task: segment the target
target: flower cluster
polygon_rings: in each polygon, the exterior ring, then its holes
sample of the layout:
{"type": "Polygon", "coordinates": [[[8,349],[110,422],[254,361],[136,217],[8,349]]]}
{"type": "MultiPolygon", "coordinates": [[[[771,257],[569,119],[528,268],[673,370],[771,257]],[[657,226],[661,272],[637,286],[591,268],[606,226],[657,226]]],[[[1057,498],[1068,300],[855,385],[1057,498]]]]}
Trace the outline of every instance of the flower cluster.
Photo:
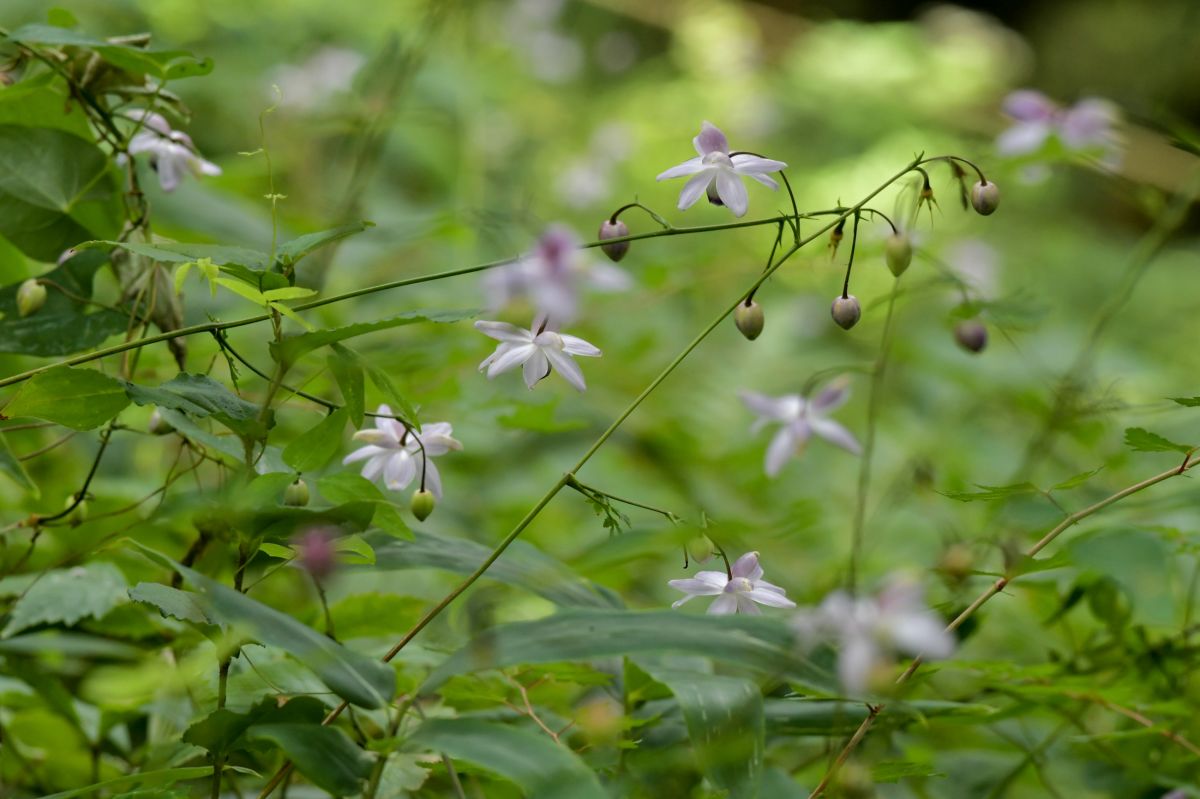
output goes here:
{"type": "Polygon", "coordinates": [[[367,428],[354,433],[354,439],[366,444],[344,458],[343,464],[365,461],[361,471],[362,477],[373,481],[381,477],[387,489],[398,492],[405,490],[418,476],[421,489],[428,489],[439,500],[443,494],[440,474],[432,458],[463,447],[461,443],[452,437],[452,426],[445,422],[432,423],[423,427],[407,425],[396,419],[388,405],[381,403],[376,412],[374,428],[367,428]]]}
{"type": "Polygon", "coordinates": [[[786,169],[786,163],[743,152],[731,153],[727,138],[719,128],[705,121],[700,132],[693,140],[697,156],[657,175],[657,181],[689,176],[680,194],[678,204],[679,210],[687,210],[705,193],[712,204],[725,206],[738,218],[747,212],[749,199],[747,190],[741,178],[749,177],[774,190],[778,190],[778,184],[766,175],[786,169]]]}

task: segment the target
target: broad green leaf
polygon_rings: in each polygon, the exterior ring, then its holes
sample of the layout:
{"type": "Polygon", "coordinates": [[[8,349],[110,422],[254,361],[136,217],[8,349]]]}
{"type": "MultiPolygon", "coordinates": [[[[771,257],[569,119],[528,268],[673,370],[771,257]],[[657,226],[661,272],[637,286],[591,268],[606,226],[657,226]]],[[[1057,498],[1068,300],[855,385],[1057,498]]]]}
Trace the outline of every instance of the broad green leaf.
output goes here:
{"type": "Polygon", "coordinates": [[[309,430],[297,437],[284,448],[282,456],[285,462],[299,473],[313,472],[323,467],[334,457],[342,446],[343,434],[349,415],[345,409],[339,409],[331,413],[309,430]]]}
{"type": "Polygon", "coordinates": [[[31,417],[53,422],[77,430],[89,430],[113,418],[130,403],[123,382],[95,370],[57,367],[35,376],[23,384],[16,395],[1,412],[8,417],[31,417]]]}
{"type": "Polygon", "coordinates": [[[559,399],[553,396],[549,401],[538,404],[524,402],[514,405],[510,412],[497,418],[496,422],[505,427],[530,431],[546,434],[558,433],[585,428],[589,423],[581,418],[556,419],[556,409],[559,404],[559,399]]]}
{"type": "Polygon", "coordinates": [[[51,653],[72,657],[129,660],[138,660],[144,656],[144,650],[135,646],[88,634],[51,630],[20,635],[0,641],[0,654],[5,654],[41,657],[51,653]]]}
{"type": "Polygon", "coordinates": [[[1004,486],[996,486],[976,485],[981,490],[977,492],[941,492],[948,498],[964,502],[977,501],[995,501],[1021,495],[1041,493],[1039,488],[1031,483],[1027,482],[1004,486]]]}
{"type": "Polygon", "coordinates": [[[166,787],[185,781],[194,780],[211,776],[213,772],[213,766],[196,766],[145,771],[126,775],[87,786],[44,796],[43,799],[75,799],[75,797],[88,797],[101,795],[106,789],[128,788],[139,787],[143,788],[166,787]]]}
{"type": "Polygon", "coordinates": [[[388,374],[378,367],[364,361],[363,365],[367,375],[376,388],[382,393],[393,414],[405,420],[410,424],[419,426],[419,421],[416,409],[398,389],[388,374]]]}
{"type": "MultiPolygon", "coordinates": [[[[244,465],[245,450],[242,441],[233,435],[218,435],[199,426],[192,418],[181,412],[168,408],[162,410],[162,415],[175,429],[178,434],[184,436],[189,442],[205,448],[210,456],[237,466],[244,465]]],[[[262,456],[255,464],[255,470],[260,474],[285,471],[287,467],[282,462],[278,448],[267,446],[262,456]]]]}
{"type": "Polygon", "coordinates": [[[82,242],[115,232],[119,226],[116,208],[117,195],[107,156],[94,143],[57,129],[0,124],[0,233],[30,257],[41,261],[54,262],[63,251],[82,242]]]}
{"type": "MultiPolygon", "coordinates": [[[[820,736],[840,736],[852,733],[869,714],[865,704],[859,702],[796,698],[792,699],[767,699],[764,706],[767,729],[773,735],[820,736]]],[[[930,718],[959,721],[969,723],[987,723],[997,712],[995,708],[986,705],[936,700],[917,700],[889,704],[887,710],[878,720],[879,725],[903,724],[930,718]]]]}
{"type": "Polygon", "coordinates": [[[11,480],[36,497],[40,495],[39,489],[29,476],[20,460],[14,455],[7,441],[7,437],[0,432],[0,472],[8,476],[11,480]]]}
{"type": "Polygon", "coordinates": [[[156,583],[140,582],[128,591],[129,599],[154,606],[165,617],[170,617],[198,624],[211,624],[212,622],[203,609],[201,599],[194,594],[165,585],[156,583]]]}
{"type": "Polygon", "coordinates": [[[306,298],[314,296],[317,292],[313,289],[297,286],[288,286],[264,291],[262,295],[264,299],[272,302],[306,298]]]}
{"type": "Polygon", "coordinates": [[[762,694],[757,684],[744,678],[709,674],[662,667],[640,660],[637,665],[669,688],[680,706],[700,768],[710,781],[727,792],[730,799],[753,799],[758,796],[764,762],[765,732],[762,694]]]}
{"type": "Polygon", "coordinates": [[[65,46],[81,47],[95,51],[111,64],[123,70],[138,75],[149,75],[164,80],[207,75],[212,71],[213,63],[210,58],[199,58],[184,50],[162,50],[115,43],[75,31],[50,25],[30,24],[9,33],[7,38],[22,43],[56,47],[65,46]]]}
{"type": "Polygon", "coordinates": [[[72,626],[85,618],[100,618],[118,605],[127,601],[127,583],[123,574],[116,566],[108,562],[96,561],[83,566],[48,571],[30,587],[14,606],[7,624],[0,636],[7,638],[25,629],[42,624],[58,624],[72,626]]]}
{"type": "Polygon", "coordinates": [[[1186,453],[1194,450],[1192,446],[1173,442],[1160,435],[1141,428],[1126,428],[1125,433],[1125,445],[1134,451],[1149,452],[1161,452],[1172,451],[1186,453]]]}
{"type": "Polygon", "coordinates": [[[248,740],[269,742],[282,749],[297,770],[315,785],[335,796],[353,795],[362,790],[364,780],[370,776],[375,759],[354,744],[346,734],[338,728],[319,724],[279,723],[252,726],[245,734],[248,740]]]}
{"type": "MultiPolygon", "coordinates": [[[[373,503],[364,501],[354,501],[328,508],[296,507],[278,505],[245,508],[230,508],[230,522],[250,534],[257,540],[287,542],[299,531],[316,526],[327,526],[357,532],[367,530],[378,507],[373,503]]],[[[290,482],[291,475],[283,475],[290,482]]]]}
{"type": "Polygon", "coordinates": [[[431,719],[420,726],[409,739],[410,744],[432,750],[495,772],[515,783],[529,799],[608,799],[591,768],[569,749],[554,742],[544,734],[491,722],[469,719],[431,719]]]}
{"type": "MultiPolygon", "coordinates": [[[[487,578],[527,589],[561,606],[570,607],[619,608],[622,602],[616,595],[579,577],[568,567],[526,542],[518,540],[484,573],[487,578]]],[[[465,575],[472,573],[491,555],[491,548],[465,539],[442,536],[427,532],[414,532],[412,540],[398,540],[380,535],[369,536],[368,540],[375,552],[377,569],[388,570],[437,568],[465,575]]]]}
{"type": "Polygon", "coordinates": [[[279,246],[276,251],[276,259],[284,265],[292,265],[308,254],[316,250],[335,242],[373,227],[374,223],[367,221],[362,221],[327,230],[303,235],[279,246]]]}
{"type": "Polygon", "coordinates": [[[644,654],[702,656],[784,678],[791,679],[820,693],[835,692],[835,679],[796,653],[794,635],[785,621],[768,617],[716,616],[667,611],[638,611],[570,609],[536,621],[511,623],[488,630],[454,654],[428,677],[421,692],[433,691],[452,675],[519,664],[560,662],[644,654]]]}
{"type": "Polygon", "coordinates": [[[103,253],[87,251],[73,257],[41,277],[47,288],[46,302],[38,312],[26,317],[19,316],[15,298],[20,282],[0,288],[0,352],[45,356],[67,355],[97,346],[110,336],[124,331],[129,323],[125,315],[106,308],[98,309],[80,300],[91,299],[94,274],[108,262],[103,253]]]}
{"type": "Polygon", "coordinates": [[[269,264],[269,255],[263,252],[241,247],[200,243],[172,242],[145,242],[96,240],[87,242],[80,247],[99,247],[108,246],[117,247],[156,261],[171,263],[185,263],[206,260],[219,267],[238,265],[254,271],[265,271],[269,264]]]}
{"type": "MultiPolygon", "coordinates": [[[[138,405],[151,405],[184,412],[195,417],[212,417],[239,435],[259,439],[265,436],[266,430],[259,419],[261,411],[260,407],[237,396],[220,383],[207,376],[183,372],[157,387],[149,387],[126,383],[128,398],[138,405]]],[[[268,419],[266,429],[273,425],[273,416],[268,419]]]]}
{"type": "Polygon", "coordinates": [[[419,323],[452,323],[473,317],[478,311],[416,311],[406,312],[393,317],[373,322],[359,323],[285,337],[282,342],[272,343],[272,352],[276,360],[292,363],[314,349],[373,332],[419,323]]]}
{"type": "Polygon", "coordinates": [[[345,409],[349,415],[349,420],[354,427],[359,428],[363,426],[365,406],[364,371],[356,356],[339,344],[333,344],[327,362],[330,371],[333,375],[343,398],[345,409]]]}
{"type": "Polygon", "coordinates": [[[1178,404],[1187,407],[1200,407],[1200,397],[1176,397],[1171,399],[1178,404]]]}
{"type": "Polygon", "coordinates": [[[1175,603],[1172,591],[1172,548],[1154,533],[1136,528],[1119,528],[1096,531],[1072,540],[1066,547],[1074,564],[1085,571],[1110,577],[1121,585],[1132,604],[1132,619],[1134,623],[1152,626],[1167,626],[1175,622],[1175,603]]]}
{"type": "Polygon", "coordinates": [[[77,104],[70,103],[68,92],[64,84],[55,80],[55,75],[49,73],[39,76],[25,77],[17,84],[0,91],[0,124],[11,124],[37,128],[57,128],[84,139],[89,139],[92,135],[86,116],[77,104]]]}
{"type": "Polygon", "coordinates": [[[325,706],[315,697],[294,697],[281,706],[273,695],[262,699],[244,712],[237,712],[224,708],[220,708],[190,725],[181,738],[184,742],[203,748],[214,754],[226,753],[244,743],[240,740],[244,733],[256,724],[294,723],[319,725],[326,712],[325,706]]]}
{"type": "Polygon", "coordinates": [[[401,752],[391,752],[387,757],[379,782],[376,799],[401,799],[420,789],[426,782],[430,774],[430,769],[422,764],[423,756],[401,752]]]}
{"type": "Polygon", "coordinates": [[[333,503],[369,502],[374,504],[376,510],[370,522],[392,537],[410,538],[412,533],[398,509],[377,486],[354,472],[347,471],[328,475],[319,479],[317,483],[318,490],[324,499],[333,503]]]}
{"type": "Polygon", "coordinates": [[[203,599],[205,615],[219,622],[236,627],[262,643],[284,649],[313,671],[335,692],[353,704],[373,708],[382,707],[395,692],[395,674],[389,666],[346,648],[289,616],[182,565],[153,550],[135,543],[146,556],[160,565],[178,572],[196,588],[203,599]]]}

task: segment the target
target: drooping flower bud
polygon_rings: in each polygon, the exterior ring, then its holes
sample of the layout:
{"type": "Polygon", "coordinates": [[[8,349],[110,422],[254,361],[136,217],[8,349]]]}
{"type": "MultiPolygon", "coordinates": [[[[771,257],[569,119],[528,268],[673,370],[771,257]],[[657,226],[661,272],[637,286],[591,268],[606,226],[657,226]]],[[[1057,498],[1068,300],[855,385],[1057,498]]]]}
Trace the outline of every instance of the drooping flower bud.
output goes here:
{"type": "Polygon", "coordinates": [[[831,314],[834,321],[842,328],[848,330],[858,323],[861,316],[861,305],[854,295],[836,297],[831,308],[831,314]]]}
{"type": "Polygon", "coordinates": [[[309,502],[310,498],[309,488],[303,479],[298,478],[286,488],[284,493],[283,504],[287,506],[298,507],[306,506],[309,502]]]}
{"type": "Polygon", "coordinates": [[[706,535],[701,534],[692,538],[687,542],[686,547],[689,558],[696,563],[704,563],[712,556],[715,551],[715,546],[712,540],[706,535]]]}
{"type": "Polygon", "coordinates": [[[160,409],[156,408],[151,415],[147,425],[147,430],[152,434],[158,436],[166,435],[174,432],[175,428],[162,415],[160,409]]]}
{"type": "Polygon", "coordinates": [[[746,339],[753,341],[760,335],[764,327],[764,314],[760,305],[755,300],[749,300],[738,305],[734,313],[735,323],[738,329],[746,339]]]}
{"type": "Polygon", "coordinates": [[[411,500],[410,509],[418,521],[424,521],[434,511],[436,504],[436,500],[432,492],[426,489],[420,489],[413,494],[411,500]]]}
{"type": "Polygon", "coordinates": [[[303,532],[293,543],[298,552],[298,564],[318,580],[328,577],[337,567],[335,536],[328,528],[314,527],[303,532]]]}
{"type": "Polygon", "coordinates": [[[1000,196],[999,188],[995,183],[984,181],[977,181],[971,191],[971,203],[975,211],[981,215],[991,215],[998,207],[1000,196]]]}
{"type": "Polygon", "coordinates": [[[86,498],[80,498],[77,505],[76,502],[77,494],[70,494],[64,502],[64,510],[70,509],[71,512],[67,515],[66,519],[72,527],[82,524],[88,518],[88,507],[86,498]]]}
{"type": "Polygon", "coordinates": [[[19,287],[16,296],[16,300],[19,316],[23,318],[39,311],[46,301],[47,291],[44,285],[33,278],[25,280],[19,287]]]}
{"type": "Polygon", "coordinates": [[[988,339],[987,328],[981,323],[974,320],[959,322],[954,329],[954,336],[957,343],[964,349],[973,353],[978,353],[985,349],[988,339]]]}
{"type": "Polygon", "coordinates": [[[885,245],[885,259],[889,269],[895,277],[899,277],[907,270],[911,263],[913,252],[911,242],[908,236],[903,233],[893,233],[886,238],[885,245]]]}
{"type": "MultiPolygon", "coordinates": [[[[604,219],[599,229],[598,238],[604,240],[629,236],[628,226],[621,220],[604,219]]],[[[630,242],[626,241],[602,244],[600,248],[612,261],[618,262],[626,255],[630,247],[630,242]]]]}

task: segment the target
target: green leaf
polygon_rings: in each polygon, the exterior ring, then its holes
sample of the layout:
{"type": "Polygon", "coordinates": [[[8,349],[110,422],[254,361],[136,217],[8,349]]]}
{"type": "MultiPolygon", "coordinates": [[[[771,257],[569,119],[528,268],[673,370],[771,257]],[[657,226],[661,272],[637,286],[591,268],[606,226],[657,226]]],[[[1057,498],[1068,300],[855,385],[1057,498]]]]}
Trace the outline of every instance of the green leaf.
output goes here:
{"type": "Polygon", "coordinates": [[[1067,490],[1072,489],[1081,485],[1103,470],[1103,466],[1078,474],[1053,486],[1051,490],[1067,490]]]}
{"type": "Polygon", "coordinates": [[[374,223],[367,221],[361,221],[318,232],[303,235],[279,246],[276,251],[277,260],[285,265],[292,265],[307,255],[316,250],[335,242],[373,227],[374,223]]]}
{"type": "Polygon", "coordinates": [[[1126,428],[1125,433],[1125,445],[1134,451],[1149,452],[1160,452],[1171,451],[1187,453],[1195,448],[1189,445],[1175,443],[1157,434],[1141,428],[1126,428]]]}
{"type": "Polygon", "coordinates": [[[567,748],[556,744],[545,735],[496,723],[469,719],[433,719],[421,725],[409,739],[411,743],[487,769],[503,776],[517,785],[529,799],[606,799],[607,795],[590,768],[567,748]]]}
{"type": "Polygon", "coordinates": [[[222,755],[244,744],[241,739],[244,733],[256,724],[294,723],[319,725],[326,712],[323,704],[315,697],[296,697],[281,705],[273,695],[260,700],[245,712],[236,712],[222,707],[190,725],[181,737],[184,742],[203,748],[215,755],[222,755]]]}
{"type": "Polygon", "coordinates": [[[1177,397],[1171,399],[1178,404],[1187,407],[1200,407],[1200,397],[1177,397]]]}
{"type": "Polygon", "coordinates": [[[57,423],[76,430],[89,430],[113,418],[130,403],[123,382],[94,370],[55,367],[32,378],[22,385],[15,397],[2,411],[6,417],[31,417],[57,423]]]}
{"type": "Polygon", "coordinates": [[[921,777],[946,777],[944,773],[939,772],[930,764],[911,761],[882,761],[871,766],[871,779],[877,783],[894,783],[906,778],[921,777]]]}
{"type": "MultiPolygon", "coordinates": [[[[767,727],[772,735],[818,736],[840,736],[851,733],[865,720],[869,711],[863,703],[795,698],[791,699],[767,699],[764,708],[767,727]]],[[[986,705],[954,702],[941,700],[918,700],[889,705],[887,713],[878,718],[881,725],[906,723],[931,718],[986,724],[995,714],[997,709],[986,705]]]]}
{"type": "Polygon", "coordinates": [[[112,563],[96,561],[80,567],[47,571],[14,605],[9,619],[0,636],[6,638],[30,627],[45,624],[60,624],[70,627],[85,618],[100,618],[118,605],[127,601],[127,583],[121,571],[112,563]]]}
{"type": "Polygon", "coordinates": [[[282,454],[284,462],[300,473],[312,472],[318,470],[337,454],[342,445],[342,438],[349,414],[345,409],[339,409],[329,414],[316,425],[296,438],[285,447],[282,454]]]}
{"type": "Polygon", "coordinates": [[[364,371],[355,354],[338,344],[333,344],[326,363],[334,377],[342,396],[351,424],[357,429],[363,426],[365,406],[364,371]]]}
{"type": "Polygon", "coordinates": [[[318,787],[336,796],[354,795],[362,790],[362,781],[369,777],[375,760],[358,747],[338,728],[314,724],[281,723],[254,726],[245,734],[248,740],[269,742],[282,749],[298,771],[318,787]]]}
{"type": "Polygon", "coordinates": [[[27,73],[18,84],[6,88],[0,92],[0,124],[11,124],[37,128],[54,128],[62,130],[84,139],[89,139],[92,135],[87,118],[77,103],[71,103],[65,83],[57,82],[57,76],[52,73],[30,77],[27,73]]]}
{"type": "Polygon", "coordinates": [[[1010,498],[1015,496],[1041,493],[1040,489],[1031,483],[1022,483],[1004,486],[997,486],[975,485],[981,490],[977,492],[941,492],[945,497],[964,502],[979,501],[995,501],[1010,498]]]}
{"type": "Polygon", "coordinates": [[[199,592],[204,601],[205,615],[218,621],[239,628],[257,641],[283,649],[316,673],[331,689],[351,703],[365,707],[376,708],[384,706],[395,692],[395,673],[389,666],[346,648],[289,616],[182,565],[153,550],[133,542],[151,560],[184,576],[199,592]]]}
{"type": "Polygon", "coordinates": [[[17,310],[16,297],[20,282],[0,288],[0,352],[45,356],[67,355],[97,346],[110,336],[124,331],[129,323],[125,315],[106,308],[97,310],[79,299],[87,300],[93,295],[93,275],[108,262],[103,253],[88,251],[72,257],[60,266],[40,277],[45,283],[47,290],[46,302],[38,312],[22,318],[17,310]]]}
{"type": "Polygon", "coordinates": [[[213,61],[209,58],[199,58],[186,51],[178,50],[161,50],[114,43],[103,39],[89,36],[76,31],[50,25],[30,24],[22,27],[8,34],[9,39],[20,43],[55,47],[68,46],[80,47],[96,51],[111,64],[127,72],[137,75],[149,75],[164,80],[207,75],[213,70],[213,61]]]}
{"type": "Polygon", "coordinates": [[[1132,605],[1132,619],[1134,623],[1154,627],[1167,627],[1175,622],[1175,602],[1172,590],[1172,548],[1154,533],[1136,528],[1119,528],[1093,532],[1071,541],[1066,548],[1077,567],[1093,574],[1109,576],[1122,586],[1132,605]]]}
{"type": "MultiPolygon", "coordinates": [[[[567,566],[526,542],[518,540],[511,545],[503,557],[494,563],[485,574],[487,578],[527,589],[562,607],[620,608],[622,602],[616,595],[579,577],[567,566]]],[[[390,570],[438,568],[464,575],[473,573],[491,554],[491,548],[465,539],[442,536],[427,532],[415,532],[409,541],[397,540],[378,535],[367,537],[375,552],[377,569],[390,570]]]]}
{"type": "Polygon", "coordinates": [[[380,368],[372,364],[363,362],[364,368],[369,379],[383,395],[393,414],[405,420],[412,425],[420,425],[416,409],[399,391],[389,376],[380,368]]]}
{"type": "Polygon", "coordinates": [[[167,787],[180,782],[208,777],[214,772],[212,766],[197,766],[144,771],[107,780],[83,787],[44,796],[43,799],[71,799],[101,795],[103,789],[109,789],[139,787],[144,788],[167,787]]]}
{"type": "Polygon", "coordinates": [[[454,654],[428,677],[421,690],[424,694],[435,689],[447,679],[457,674],[524,663],[544,663],[647,654],[703,656],[792,680],[823,694],[836,692],[835,678],[796,653],[793,633],[784,620],[764,617],[694,615],[675,611],[637,611],[570,609],[536,621],[511,623],[488,630],[454,654]]]}
{"type": "MultiPolygon", "coordinates": [[[[175,242],[145,242],[102,240],[95,240],[81,244],[78,249],[111,246],[160,262],[173,263],[186,263],[206,260],[221,268],[236,266],[255,273],[265,272],[269,265],[269,254],[260,251],[242,247],[201,243],[175,242]]],[[[285,278],[282,285],[288,285],[285,278]]]]}
{"type": "Polygon", "coordinates": [[[477,311],[410,311],[385,319],[373,322],[359,323],[285,337],[282,342],[275,342],[271,344],[272,353],[277,361],[293,363],[305,354],[315,349],[369,333],[419,323],[453,323],[476,316],[477,311]]]}
{"type": "Polygon", "coordinates": [[[39,489],[29,476],[22,463],[13,453],[7,441],[7,436],[0,434],[0,472],[5,474],[24,489],[36,497],[40,495],[39,489]]]}
{"type": "Polygon", "coordinates": [[[95,144],[61,130],[0,124],[0,233],[28,256],[39,261],[54,262],[64,250],[87,240],[114,233],[118,227],[116,186],[112,179],[108,158],[95,144]]]}
{"type": "Polygon", "coordinates": [[[765,730],[762,693],[756,683],[743,678],[708,674],[661,667],[638,660],[638,666],[669,688],[680,706],[700,768],[710,781],[727,792],[730,799],[753,799],[758,796],[764,762],[765,730]]]}
{"type": "Polygon", "coordinates": [[[126,389],[129,399],[139,405],[154,405],[162,408],[180,411],[200,418],[211,416],[237,434],[256,439],[264,438],[267,430],[273,423],[273,418],[269,420],[265,428],[259,420],[261,410],[258,405],[241,399],[220,383],[207,376],[183,372],[157,387],[148,387],[126,382],[126,389]]]}
{"type": "MultiPolygon", "coordinates": [[[[235,509],[230,518],[236,526],[248,532],[252,532],[255,539],[282,542],[289,541],[298,531],[315,526],[324,526],[344,528],[357,532],[367,529],[378,507],[372,502],[356,501],[342,504],[329,508],[294,507],[280,505],[257,507],[239,511],[235,509]]],[[[281,475],[290,483],[292,475],[281,475]]]]}
{"type": "Polygon", "coordinates": [[[328,501],[335,503],[370,502],[376,507],[371,522],[390,536],[402,538],[410,538],[412,533],[395,505],[391,503],[380,489],[354,472],[341,472],[320,478],[317,483],[318,492],[328,501]]]}
{"type": "Polygon", "coordinates": [[[211,620],[204,611],[201,599],[194,594],[158,583],[140,582],[128,591],[129,598],[136,602],[152,605],[165,617],[170,617],[198,624],[212,624],[211,620]]]}

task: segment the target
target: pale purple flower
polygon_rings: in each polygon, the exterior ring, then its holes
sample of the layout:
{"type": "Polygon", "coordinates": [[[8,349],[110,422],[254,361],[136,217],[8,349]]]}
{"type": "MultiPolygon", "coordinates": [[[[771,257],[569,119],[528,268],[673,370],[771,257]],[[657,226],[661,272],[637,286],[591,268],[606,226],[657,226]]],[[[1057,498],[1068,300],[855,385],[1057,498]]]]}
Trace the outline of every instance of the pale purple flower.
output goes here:
{"type": "Polygon", "coordinates": [[[762,579],[764,572],[759,562],[759,552],[749,552],[740,557],[730,568],[731,575],[721,571],[701,571],[691,578],[670,580],[668,584],[686,595],[673,603],[671,607],[676,608],[698,596],[717,596],[706,612],[715,615],[724,615],[738,613],[757,615],[761,612],[755,603],[773,607],[788,608],[796,607],[795,603],[787,598],[784,589],[762,579]]]}
{"type": "Polygon", "coordinates": [[[302,64],[284,64],[275,69],[270,88],[278,88],[282,105],[303,110],[316,108],[337,94],[347,91],[351,88],[354,78],[366,62],[366,58],[356,51],[338,47],[326,46],[317,51],[302,64]]]}
{"type": "Polygon", "coordinates": [[[800,454],[808,441],[814,434],[856,455],[861,453],[861,446],[854,436],[841,424],[828,418],[829,414],[844,404],[849,396],[847,380],[841,379],[832,383],[811,399],[796,394],[773,397],[749,391],[739,392],[743,403],[760,417],[751,426],[752,435],[773,422],[781,425],[767,448],[764,465],[767,476],[775,477],[791,457],[800,454]]]}
{"type": "Polygon", "coordinates": [[[698,156],[665,171],[656,177],[658,181],[690,176],[680,194],[678,206],[681,211],[689,208],[705,193],[713,204],[727,206],[736,217],[744,216],[748,207],[748,194],[741,177],[747,176],[775,190],[779,185],[766,174],[786,169],[786,163],[740,152],[731,156],[728,141],[720,129],[705,120],[700,133],[692,140],[698,156]]]}
{"type": "Polygon", "coordinates": [[[452,437],[452,425],[443,421],[409,429],[395,419],[389,406],[382,404],[377,408],[374,428],[366,428],[355,433],[353,438],[366,444],[343,459],[343,465],[366,460],[360,472],[364,478],[373,481],[382,476],[386,488],[393,491],[402,491],[416,479],[424,478],[424,486],[438,498],[442,498],[442,486],[440,474],[432,459],[453,450],[462,450],[462,444],[452,437]]]}
{"type": "Polygon", "coordinates": [[[297,552],[297,561],[301,568],[307,571],[317,580],[321,580],[331,575],[337,569],[336,548],[336,531],[323,527],[314,527],[306,530],[294,539],[293,544],[297,552]]]}
{"type": "Polygon", "coordinates": [[[558,371],[573,387],[582,392],[587,389],[582,371],[572,356],[598,357],[602,354],[600,350],[583,339],[558,332],[543,316],[538,316],[529,330],[498,321],[475,321],[475,327],[482,333],[501,342],[494,352],[479,365],[480,371],[486,370],[488,379],[521,365],[525,383],[530,390],[553,370],[558,371]]]}
{"type": "Polygon", "coordinates": [[[896,652],[928,659],[948,658],[954,652],[955,640],[940,617],[925,606],[921,587],[910,579],[894,576],[876,598],[856,598],[841,590],[829,595],[818,608],[797,614],[794,625],[803,643],[809,645],[820,639],[833,639],[839,646],[838,673],[843,687],[851,693],[860,693],[868,687],[872,673],[891,664],[896,652]]]}
{"type": "Polygon", "coordinates": [[[526,297],[531,298],[538,311],[560,323],[570,322],[577,314],[580,290],[585,286],[606,293],[627,290],[633,282],[624,270],[589,257],[581,248],[581,241],[574,231],[563,225],[551,225],[545,231],[532,251],[514,263],[491,270],[485,277],[483,282],[489,308],[498,310],[517,298],[526,297]]]}
{"type": "Polygon", "coordinates": [[[173,130],[163,116],[149,111],[141,111],[129,115],[132,120],[143,123],[128,143],[128,154],[133,155],[148,153],[150,165],[157,173],[161,188],[166,192],[174,191],[188,172],[198,177],[204,175],[215,176],[221,174],[221,168],[199,156],[189,136],[184,132],[173,130]]]}
{"type": "Polygon", "coordinates": [[[1084,98],[1068,108],[1061,107],[1040,92],[1026,89],[1014,92],[1005,99],[1003,109],[1015,122],[996,139],[997,150],[1001,155],[1015,156],[1039,152],[1053,136],[1069,151],[1076,152],[1099,149],[1104,151],[1106,162],[1116,157],[1116,140],[1114,128],[1117,118],[1116,109],[1110,102],[1095,98],[1084,98]]]}

